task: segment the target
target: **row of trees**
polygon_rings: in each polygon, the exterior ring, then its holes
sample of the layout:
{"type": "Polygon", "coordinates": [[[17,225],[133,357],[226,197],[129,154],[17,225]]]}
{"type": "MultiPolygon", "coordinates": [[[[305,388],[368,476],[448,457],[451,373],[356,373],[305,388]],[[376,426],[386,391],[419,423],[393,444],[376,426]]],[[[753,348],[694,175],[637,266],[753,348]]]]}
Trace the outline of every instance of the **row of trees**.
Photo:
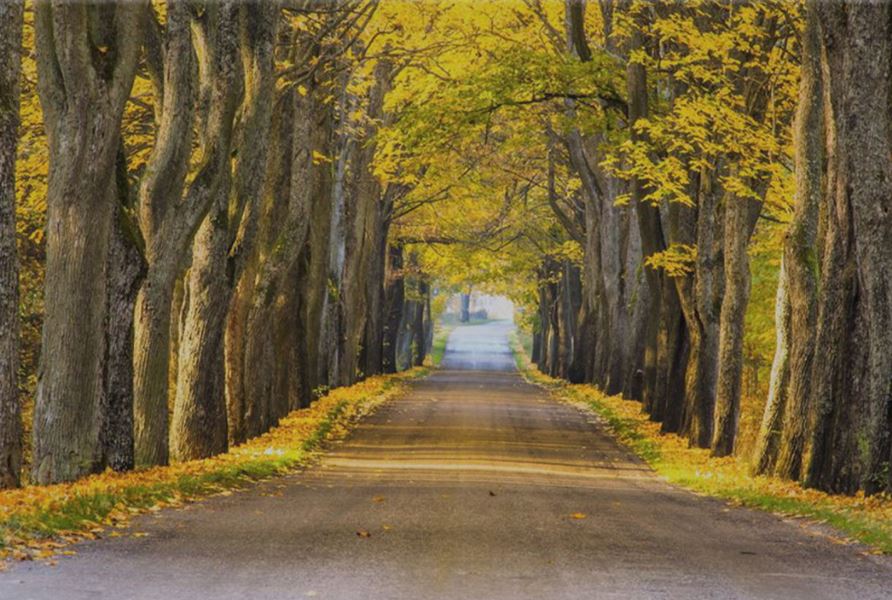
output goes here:
{"type": "Polygon", "coordinates": [[[237,1],[76,3],[41,0],[25,11],[22,1],[0,4],[0,347],[0,485],[20,484],[23,442],[17,361],[16,150],[21,80],[33,81],[26,65],[34,57],[49,166],[46,172],[45,285],[39,376],[33,405],[32,483],[68,481],[109,467],[120,470],[211,456],[271,428],[279,418],[330,388],[423,362],[431,336],[430,287],[413,254],[389,239],[388,231],[405,189],[382,184],[373,171],[376,129],[388,119],[383,100],[403,59],[382,49],[393,30],[386,21],[370,30],[378,4],[366,1],[241,3],[237,1]]]}
{"type": "Polygon", "coordinates": [[[892,360],[889,356],[890,283],[888,164],[889,7],[885,3],[732,1],[648,2],[520,0],[466,12],[443,7],[430,39],[451,41],[418,73],[399,82],[403,104],[397,120],[382,129],[378,169],[413,186],[408,200],[436,200],[399,225],[404,235],[424,243],[421,263],[449,283],[510,293],[526,311],[524,318],[533,333],[532,354],[542,371],[636,399],[665,432],[677,433],[719,457],[743,451],[759,473],[775,474],[835,492],[878,491],[892,487],[892,360]]]}
{"type": "MultiPolygon", "coordinates": [[[[32,272],[47,269],[40,373],[34,412],[33,477],[41,482],[70,479],[107,466],[126,468],[209,455],[263,431],[325,388],[420,360],[430,336],[431,286],[509,292],[523,308],[541,370],[639,400],[654,420],[718,456],[746,452],[757,469],[838,492],[876,491],[892,487],[892,382],[889,228],[889,8],[885,4],[706,0],[683,2],[532,0],[480,3],[294,0],[276,3],[198,2],[76,4],[43,0],[31,12],[5,2],[0,123],[0,336],[0,448],[4,485],[17,483],[21,432],[15,388],[15,307],[33,303],[32,272]],[[21,298],[16,299],[13,207],[18,194],[20,225],[46,210],[46,237],[19,232],[21,298]],[[24,153],[49,152],[48,174],[18,157],[26,172],[11,175],[20,99],[24,153]],[[36,50],[41,115],[30,104],[32,54],[17,72],[20,46],[36,50]],[[23,198],[43,187],[46,205],[22,214],[23,198]],[[46,139],[36,137],[35,119],[45,123],[46,139]]],[[[32,363],[26,342],[19,376],[32,363]]],[[[26,334],[35,319],[23,309],[26,334]]]]}
{"type": "Polygon", "coordinates": [[[547,259],[542,266],[535,357],[542,370],[637,399],[665,432],[676,432],[718,457],[733,453],[740,421],[746,315],[751,291],[750,246],[759,221],[789,220],[785,228],[776,305],[776,347],[768,396],[753,458],[756,471],[792,478],[829,491],[871,493],[892,488],[892,363],[890,359],[892,259],[889,248],[892,167],[888,131],[890,85],[889,6],[884,3],[807,2],[804,7],[771,3],[701,2],[681,4],[633,3],[622,8],[601,2],[604,31],[618,31],[593,48],[584,23],[585,2],[568,0],[566,10],[567,53],[583,63],[597,55],[620,56],[626,66],[624,103],[613,105],[618,90],[608,86],[599,92],[605,110],[618,110],[623,142],[604,144],[616,134],[610,121],[588,133],[572,127],[562,140],[581,183],[582,209],[572,225],[585,249],[584,267],[547,259]],[[778,212],[776,196],[791,195],[791,208],[778,212]]]}

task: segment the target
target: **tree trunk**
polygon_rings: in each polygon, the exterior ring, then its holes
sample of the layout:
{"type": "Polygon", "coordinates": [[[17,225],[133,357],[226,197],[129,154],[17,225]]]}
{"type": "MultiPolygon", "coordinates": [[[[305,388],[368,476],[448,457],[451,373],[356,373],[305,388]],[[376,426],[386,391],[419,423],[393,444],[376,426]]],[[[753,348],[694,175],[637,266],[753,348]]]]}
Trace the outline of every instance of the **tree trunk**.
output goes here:
{"type": "Polygon", "coordinates": [[[122,112],[133,82],[139,47],[137,34],[139,9],[138,5],[90,6],[41,2],[34,5],[40,96],[43,107],[50,153],[47,205],[45,314],[40,372],[34,416],[33,480],[41,484],[73,480],[96,469],[100,463],[100,401],[103,385],[108,250],[116,203],[114,173],[122,112]],[[114,11],[100,16],[113,25],[108,32],[90,32],[91,11],[114,11]],[[93,42],[116,46],[114,52],[103,53],[97,64],[88,58],[95,53],[93,42]]]}
{"type": "Polygon", "coordinates": [[[388,249],[387,234],[387,227],[381,222],[380,213],[375,218],[373,239],[375,243],[373,252],[369,262],[370,270],[367,277],[366,303],[367,309],[363,348],[363,370],[366,375],[372,375],[382,373],[384,364],[383,351],[385,323],[385,274],[388,249]]]}
{"type": "Polygon", "coordinates": [[[460,296],[460,322],[465,323],[470,322],[470,293],[462,293],[460,296]]]}
{"type": "Polygon", "coordinates": [[[413,328],[414,334],[414,357],[413,364],[416,366],[423,366],[427,352],[427,325],[426,312],[428,303],[429,287],[426,281],[420,280],[418,284],[418,291],[420,298],[416,304],[415,319],[413,328]]]}
{"type": "Polygon", "coordinates": [[[21,407],[18,385],[19,345],[19,322],[18,263],[16,247],[15,202],[16,195],[15,169],[18,135],[21,56],[23,17],[23,0],[15,0],[0,4],[0,489],[20,486],[22,460],[22,430],[21,407]]]}
{"type": "Polygon", "coordinates": [[[128,214],[133,204],[127,177],[127,166],[122,148],[118,154],[116,174],[116,190],[117,199],[110,238],[108,265],[106,332],[106,351],[104,359],[104,385],[100,405],[102,424],[100,431],[101,458],[99,468],[110,467],[117,471],[131,470],[134,465],[133,412],[133,322],[136,297],[146,269],[138,237],[138,228],[128,214]]]}
{"type": "Polygon", "coordinates": [[[397,365],[397,350],[400,324],[405,297],[403,269],[402,247],[391,244],[388,248],[388,263],[387,267],[385,299],[386,309],[386,320],[384,325],[382,351],[383,355],[383,369],[385,373],[394,373],[398,370],[397,365]]]}
{"type": "Polygon", "coordinates": [[[179,461],[208,457],[225,451],[227,447],[227,430],[224,393],[223,332],[230,293],[226,278],[227,241],[226,214],[228,207],[228,168],[222,168],[214,192],[219,198],[196,236],[192,254],[192,264],[186,284],[187,303],[179,346],[176,392],[170,435],[171,457],[179,461]]]}
{"type": "Polygon", "coordinates": [[[347,90],[350,78],[349,74],[341,79],[343,89],[338,102],[338,123],[341,129],[336,140],[333,184],[331,190],[330,237],[327,281],[324,286],[328,292],[325,298],[322,337],[331,343],[330,353],[323,353],[329,365],[327,385],[331,387],[347,384],[352,380],[351,364],[344,368],[344,354],[347,337],[343,296],[348,246],[352,230],[350,217],[348,172],[356,154],[356,141],[348,131],[342,131],[359,100],[347,90]]]}
{"type": "Polygon", "coordinates": [[[862,487],[868,494],[892,488],[892,431],[892,352],[892,246],[888,243],[892,236],[892,144],[888,134],[892,117],[889,98],[892,87],[892,37],[889,4],[817,4],[825,59],[828,168],[824,249],[818,295],[815,349],[820,349],[822,359],[814,361],[812,419],[803,460],[806,483],[828,490],[850,492],[862,487]]]}
{"type": "Polygon", "coordinates": [[[723,292],[723,229],[722,206],[719,200],[720,191],[714,185],[715,173],[700,173],[696,228],[697,249],[693,285],[685,310],[691,344],[685,384],[685,405],[681,431],[694,445],[705,448],[711,444],[716,387],[718,375],[718,355],[720,310],[723,292]]]}
{"type": "Polygon", "coordinates": [[[739,421],[743,364],[744,320],[750,293],[750,279],[748,245],[761,208],[761,202],[728,194],[726,198],[724,234],[724,292],[721,305],[718,353],[719,370],[717,379],[713,433],[711,444],[712,456],[727,456],[733,452],[739,421]]]}
{"type": "Polygon", "coordinates": [[[369,263],[378,247],[373,237],[375,232],[375,215],[381,194],[381,186],[372,171],[375,148],[376,123],[382,115],[384,98],[390,86],[390,65],[388,61],[382,60],[376,65],[373,84],[364,103],[369,123],[357,138],[348,142],[349,151],[346,168],[350,169],[352,177],[344,183],[344,227],[343,261],[339,286],[340,313],[342,317],[339,340],[337,384],[348,385],[354,382],[360,374],[360,347],[365,329],[367,306],[367,279],[369,275],[369,263]]]}
{"type": "Polygon", "coordinates": [[[777,334],[776,352],[773,363],[769,391],[755,457],[755,470],[759,473],[773,472],[782,477],[795,479],[799,478],[809,416],[810,393],[818,282],[817,261],[817,245],[818,216],[822,193],[824,128],[822,72],[821,68],[820,31],[814,4],[808,3],[805,9],[805,28],[802,35],[802,63],[800,71],[799,101],[794,128],[796,195],[793,219],[785,239],[777,298],[775,323],[777,334]]]}
{"type": "Polygon", "coordinates": [[[225,451],[228,443],[223,333],[236,282],[244,270],[254,245],[257,229],[258,197],[264,181],[274,90],[273,49],[278,11],[276,4],[269,3],[248,11],[241,7],[240,18],[236,20],[237,7],[221,7],[216,30],[209,33],[216,47],[205,68],[211,74],[209,84],[210,122],[217,123],[221,161],[210,184],[215,200],[194,241],[189,283],[189,305],[184,325],[178,362],[179,372],[171,438],[175,456],[179,460],[201,458],[225,451]],[[238,73],[232,64],[240,45],[244,91],[238,140],[232,143],[232,130],[236,107],[238,73]],[[228,158],[231,143],[237,157],[233,171],[228,158]]]}
{"type": "MultiPolygon", "coordinates": [[[[240,8],[240,46],[245,90],[235,147],[236,160],[233,169],[232,195],[228,217],[229,249],[227,253],[227,287],[232,286],[224,337],[224,384],[229,444],[244,441],[243,424],[244,406],[248,400],[245,394],[245,341],[246,322],[252,301],[260,258],[259,252],[262,190],[268,171],[269,149],[275,99],[274,47],[279,15],[278,2],[269,2],[249,8],[243,4],[240,8]]],[[[283,127],[289,127],[291,122],[284,122],[283,127]]]]}
{"type": "Polygon", "coordinates": [[[312,324],[308,319],[310,314],[305,305],[311,298],[312,282],[307,282],[308,289],[302,294],[299,283],[311,266],[305,255],[312,213],[321,191],[327,191],[325,175],[327,167],[315,164],[313,154],[323,152],[328,136],[325,130],[319,129],[313,117],[322,105],[315,89],[304,96],[292,92],[286,93],[283,124],[275,129],[283,134],[271,153],[282,164],[271,172],[267,193],[272,203],[283,197],[287,198],[286,211],[273,224],[273,235],[268,243],[268,257],[260,269],[254,300],[249,314],[245,369],[247,376],[246,393],[253,403],[259,403],[261,422],[259,426],[249,419],[249,433],[254,433],[274,423],[289,410],[309,401],[312,393],[312,366],[307,360],[319,342],[306,334],[312,324]]]}
{"type": "MultiPolygon", "coordinates": [[[[212,158],[203,163],[190,188],[184,195],[185,177],[189,166],[195,115],[193,97],[195,89],[190,7],[184,2],[170,2],[168,6],[163,55],[163,73],[155,75],[161,113],[155,117],[158,124],[155,142],[142,179],[139,192],[139,222],[146,247],[147,273],[137,297],[134,320],[134,428],[135,462],[138,467],[168,463],[168,419],[169,407],[171,303],[174,288],[195,232],[210,204],[211,197],[204,184],[212,158]]],[[[153,20],[147,19],[142,24],[151,31],[153,20]]]]}

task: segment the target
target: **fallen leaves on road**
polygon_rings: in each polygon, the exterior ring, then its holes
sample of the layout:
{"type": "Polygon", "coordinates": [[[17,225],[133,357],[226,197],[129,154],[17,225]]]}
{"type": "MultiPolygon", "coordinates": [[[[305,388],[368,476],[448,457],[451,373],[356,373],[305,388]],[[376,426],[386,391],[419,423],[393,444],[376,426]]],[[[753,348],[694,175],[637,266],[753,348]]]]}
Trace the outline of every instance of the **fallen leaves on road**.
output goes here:
{"type": "Polygon", "coordinates": [[[367,530],[363,529],[360,529],[356,531],[356,535],[361,538],[369,538],[371,537],[371,533],[367,530]]]}
{"type": "Polygon", "coordinates": [[[578,512],[574,512],[569,515],[570,518],[575,520],[579,520],[586,519],[587,515],[584,513],[578,512]]]}

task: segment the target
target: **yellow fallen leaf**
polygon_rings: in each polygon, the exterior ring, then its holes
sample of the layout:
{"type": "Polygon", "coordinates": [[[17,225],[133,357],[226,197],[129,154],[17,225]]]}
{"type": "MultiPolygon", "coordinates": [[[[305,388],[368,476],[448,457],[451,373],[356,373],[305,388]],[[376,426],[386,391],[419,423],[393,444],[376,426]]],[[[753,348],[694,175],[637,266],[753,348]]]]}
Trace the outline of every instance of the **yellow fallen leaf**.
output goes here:
{"type": "Polygon", "coordinates": [[[373,502],[378,503],[384,502],[385,498],[382,496],[374,496],[372,499],[373,502]]]}
{"type": "Polygon", "coordinates": [[[584,519],[588,516],[584,513],[578,512],[573,512],[575,513],[570,514],[570,518],[578,520],[584,519]]]}
{"type": "Polygon", "coordinates": [[[364,529],[360,529],[356,531],[356,535],[361,538],[367,538],[371,537],[371,533],[368,531],[364,529]]]}

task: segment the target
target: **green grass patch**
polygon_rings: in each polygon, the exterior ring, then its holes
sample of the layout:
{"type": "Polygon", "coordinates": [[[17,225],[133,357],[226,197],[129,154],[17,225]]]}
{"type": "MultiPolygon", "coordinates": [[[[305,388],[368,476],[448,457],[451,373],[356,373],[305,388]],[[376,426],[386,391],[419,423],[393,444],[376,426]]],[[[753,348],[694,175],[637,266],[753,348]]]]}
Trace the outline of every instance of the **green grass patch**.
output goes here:
{"type": "Polygon", "coordinates": [[[450,334],[456,325],[445,324],[441,322],[436,325],[430,355],[432,364],[435,368],[439,367],[445,354],[448,339],[450,334]]]}
{"type": "Polygon", "coordinates": [[[518,368],[527,380],[548,390],[554,398],[589,408],[601,418],[614,436],[669,482],[701,494],[723,499],[733,504],[754,508],[785,516],[803,518],[830,526],[846,536],[869,546],[877,553],[892,554],[892,497],[886,495],[866,496],[840,496],[805,488],[798,483],[770,477],[752,475],[750,465],[739,457],[712,458],[708,450],[689,447],[686,440],[674,434],[662,434],[658,423],[651,422],[639,403],[616,396],[608,396],[592,385],[574,384],[542,374],[530,363],[519,339],[515,336],[511,342],[518,368]]]}

